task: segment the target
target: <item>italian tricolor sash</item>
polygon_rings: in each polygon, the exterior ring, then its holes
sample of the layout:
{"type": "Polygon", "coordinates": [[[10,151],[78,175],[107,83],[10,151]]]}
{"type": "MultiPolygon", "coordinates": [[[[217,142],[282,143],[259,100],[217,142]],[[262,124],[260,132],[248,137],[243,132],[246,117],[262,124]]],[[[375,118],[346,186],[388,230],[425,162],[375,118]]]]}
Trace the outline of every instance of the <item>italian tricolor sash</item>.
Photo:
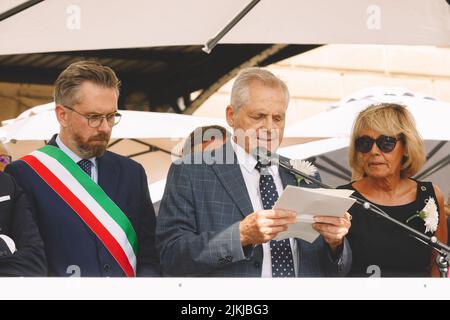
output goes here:
{"type": "Polygon", "coordinates": [[[47,145],[19,159],[26,163],[61,197],[99,238],[124,271],[128,277],[133,277],[136,273],[137,237],[134,229],[126,215],[120,209],[106,194],[73,160],[57,147],[47,145]]]}

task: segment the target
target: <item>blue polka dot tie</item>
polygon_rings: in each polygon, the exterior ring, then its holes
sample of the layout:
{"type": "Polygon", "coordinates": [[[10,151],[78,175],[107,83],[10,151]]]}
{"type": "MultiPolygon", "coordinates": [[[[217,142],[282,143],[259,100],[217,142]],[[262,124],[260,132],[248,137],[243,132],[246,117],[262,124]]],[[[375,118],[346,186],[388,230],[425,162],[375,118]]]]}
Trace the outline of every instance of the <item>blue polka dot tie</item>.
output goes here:
{"type": "MultiPolygon", "coordinates": [[[[293,258],[289,239],[285,239],[278,241],[272,240],[270,243],[271,250],[272,270],[272,277],[295,277],[293,258]]],[[[278,194],[273,177],[268,170],[270,165],[262,165],[259,161],[255,167],[260,173],[260,177],[259,184],[261,197],[264,209],[272,209],[273,206],[278,198],[278,194]]]]}
{"type": "Polygon", "coordinates": [[[89,160],[85,159],[82,159],[77,163],[84,172],[90,177],[91,177],[91,171],[93,163],[89,160]]]}

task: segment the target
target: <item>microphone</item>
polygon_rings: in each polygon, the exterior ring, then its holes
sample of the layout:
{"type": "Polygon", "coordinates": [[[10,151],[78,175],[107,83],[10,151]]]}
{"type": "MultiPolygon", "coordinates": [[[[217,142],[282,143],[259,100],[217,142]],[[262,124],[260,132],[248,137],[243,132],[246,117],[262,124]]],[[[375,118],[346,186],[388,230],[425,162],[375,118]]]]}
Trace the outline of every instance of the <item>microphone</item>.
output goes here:
{"type": "Polygon", "coordinates": [[[284,168],[293,174],[301,177],[312,182],[317,185],[323,188],[330,189],[335,189],[319,180],[314,177],[307,174],[306,173],[296,169],[291,165],[290,159],[279,155],[280,154],[270,152],[270,151],[263,147],[256,147],[252,153],[257,160],[260,161],[262,165],[274,164],[278,165],[284,168]]]}

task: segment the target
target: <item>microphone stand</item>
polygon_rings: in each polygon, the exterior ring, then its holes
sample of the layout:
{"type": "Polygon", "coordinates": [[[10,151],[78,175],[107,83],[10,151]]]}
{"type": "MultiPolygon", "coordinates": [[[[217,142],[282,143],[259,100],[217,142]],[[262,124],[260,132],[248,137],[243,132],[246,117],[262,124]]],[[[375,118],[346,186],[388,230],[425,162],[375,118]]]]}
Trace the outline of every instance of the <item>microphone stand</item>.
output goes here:
{"type": "MultiPolygon", "coordinates": [[[[372,212],[397,225],[407,231],[409,235],[424,243],[438,252],[438,254],[435,261],[439,269],[440,277],[446,278],[447,276],[449,264],[447,257],[450,252],[450,247],[438,241],[437,236],[428,236],[393,218],[381,209],[375,205],[356,196],[352,195],[349,197],[355,199],[357,204],[361,206],[365,209],[372,212]]],[[[303,172],[296,169],[288,162],[282,161],[277,154],[277,161],[279,165],[292,173],[297,175],[318,185],[323,188],[330,189],[334,189],[334,188],[310,176],[303,172]]]]}

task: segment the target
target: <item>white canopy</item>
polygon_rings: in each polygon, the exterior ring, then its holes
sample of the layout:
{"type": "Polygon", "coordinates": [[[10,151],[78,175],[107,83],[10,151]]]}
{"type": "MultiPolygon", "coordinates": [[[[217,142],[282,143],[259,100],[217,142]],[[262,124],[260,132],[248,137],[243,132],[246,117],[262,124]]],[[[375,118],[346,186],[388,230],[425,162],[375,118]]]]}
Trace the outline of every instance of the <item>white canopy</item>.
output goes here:
{"type": "MultiPolygon", "coordinates": [[[[118,0],[113,1],[105,0],[46,0],[7,19],[0,22],[0,54],[11,54],[118,48],[133,48],[159,46],[204,44],[226,26],[251,0],[191,0],[187,1],[171,0],[136,0],[132,1],[118,0]]],[[[220,43],[278,43],[301,44],[354,43],[427,45],[450,45],[450,9],[445,0],[379,0],[375,2],[371,0],[320,0],[316,1],[296,0],[262,0],[222,39],[220,43]]],[[[23,1],[9,1],[0,6],[0,13],[23,1]]]]}

